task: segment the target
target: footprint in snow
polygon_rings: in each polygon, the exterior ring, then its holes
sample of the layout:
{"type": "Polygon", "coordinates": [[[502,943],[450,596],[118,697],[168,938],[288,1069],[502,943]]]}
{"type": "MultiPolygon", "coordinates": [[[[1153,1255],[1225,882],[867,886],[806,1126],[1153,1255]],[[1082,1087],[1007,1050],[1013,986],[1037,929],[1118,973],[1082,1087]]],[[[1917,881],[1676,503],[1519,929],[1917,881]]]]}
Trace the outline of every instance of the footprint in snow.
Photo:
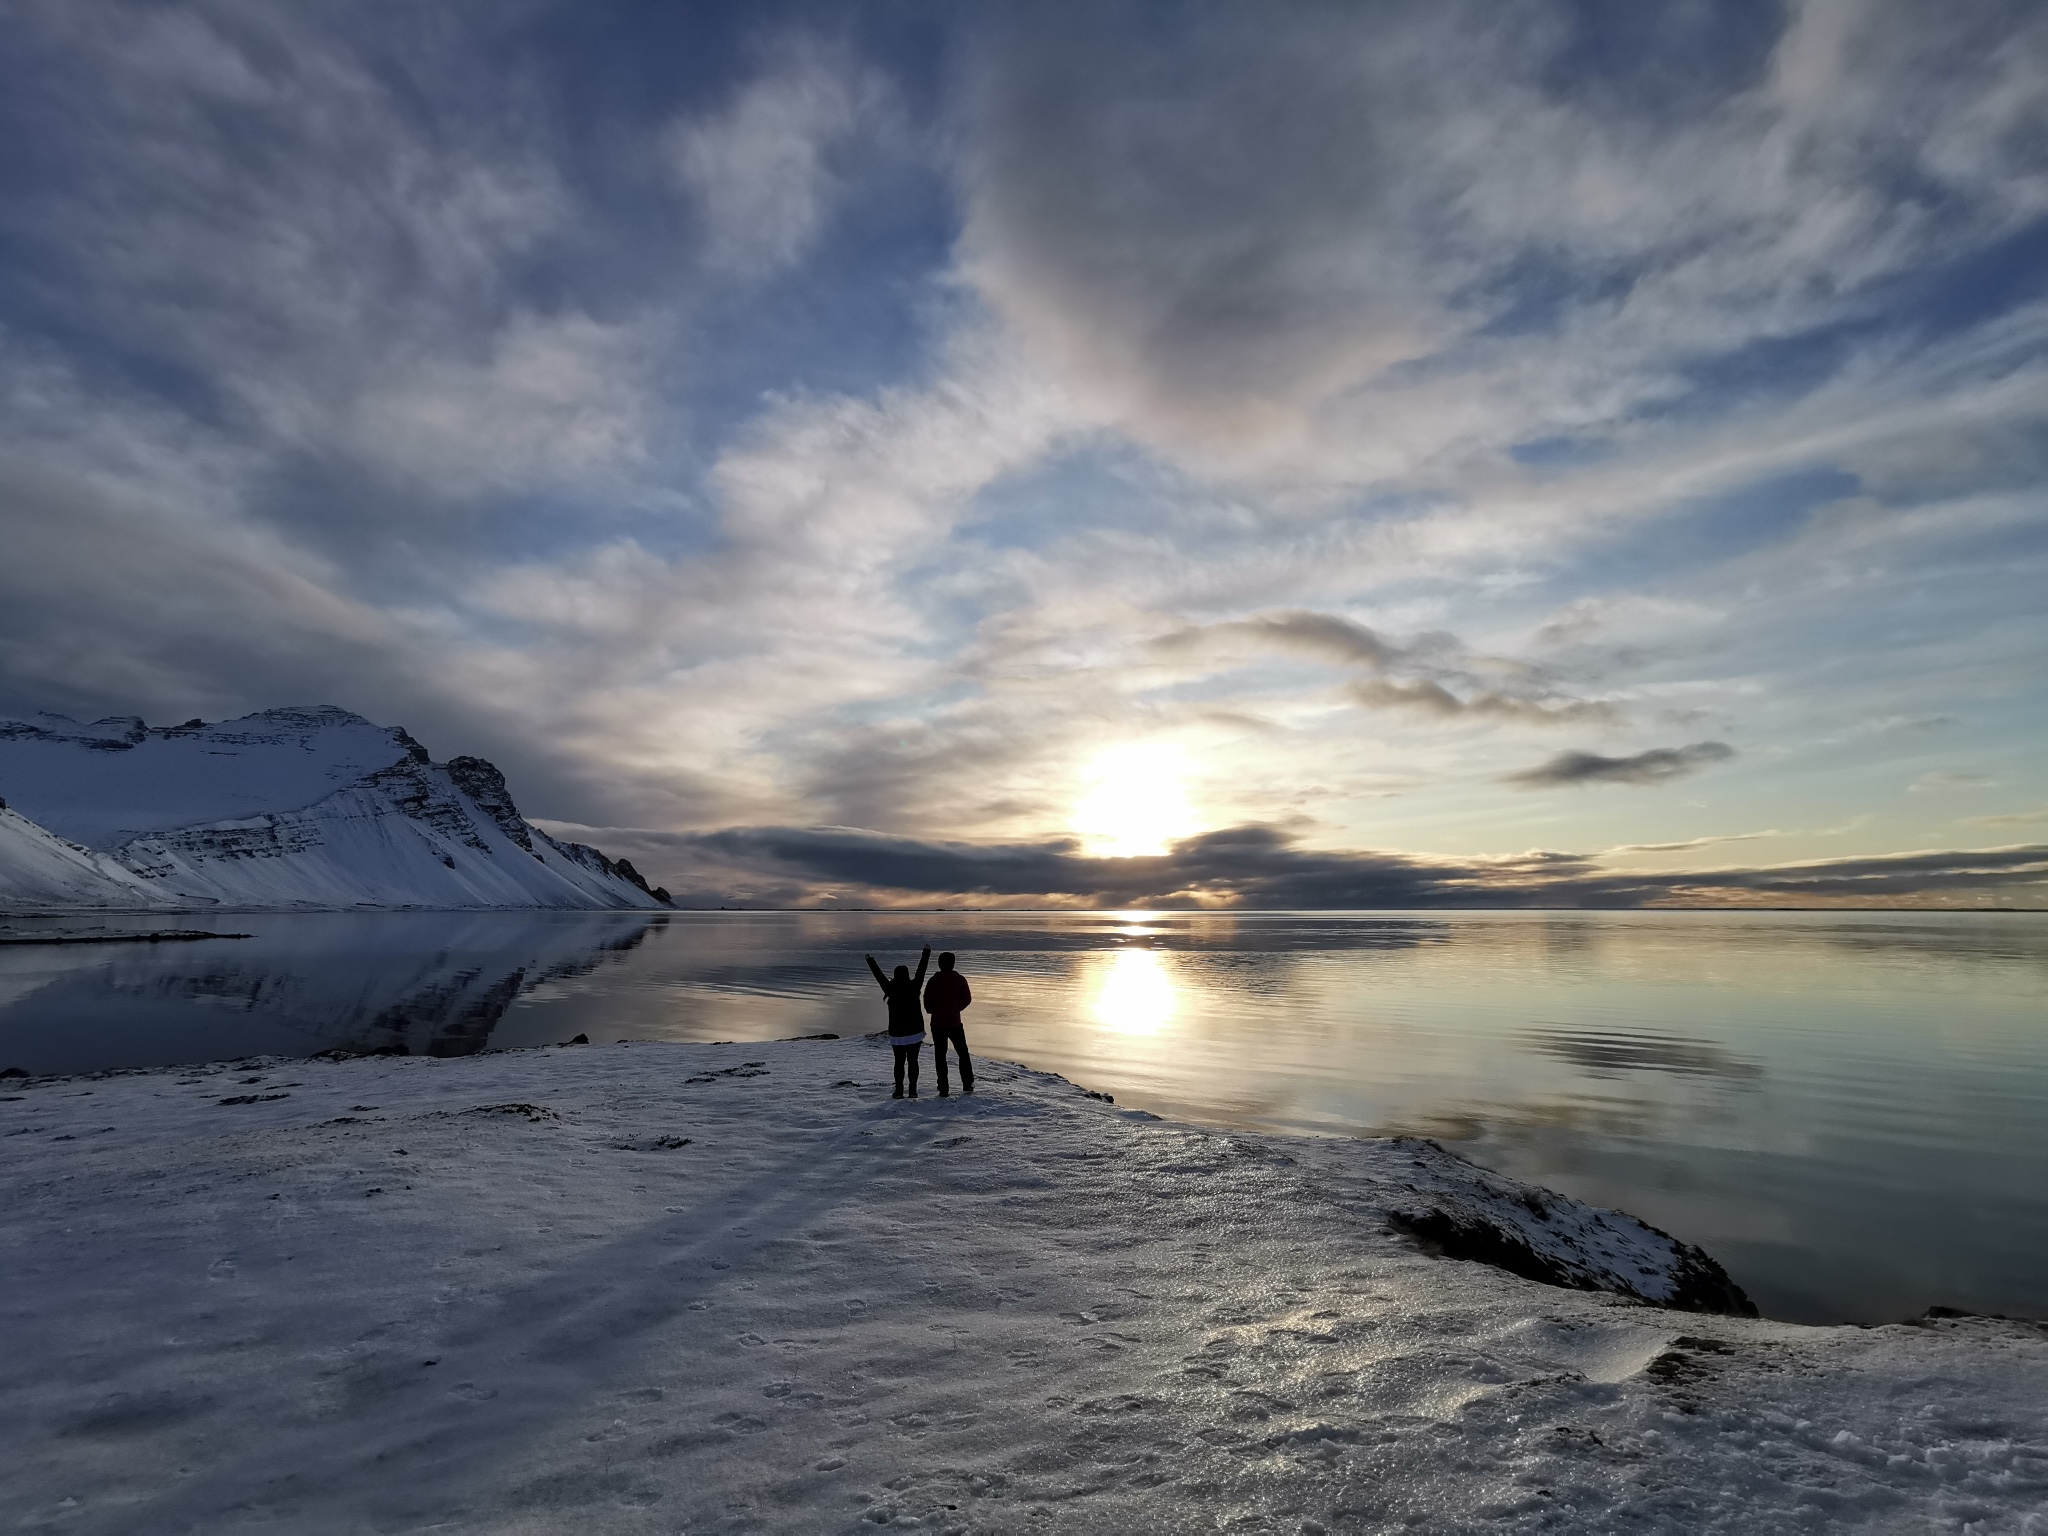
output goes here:
{"type": "Polygon", "coordinates": [[[769,1075],[764,1062],[746,1062],[737,1066],[701,1074],[684,1079],[685,1084],[696,1084],[713,1082],[721,1078],[736,1078],[769,1075]]]}
{"type": "Polygon", "coordinates": [[[512,1102],[477,1106],[462,1112],[466,1114],[514,1116],[536,1123],[560,1120],[558,1113],[544,1106],[521,1102],[512,1102]]]}

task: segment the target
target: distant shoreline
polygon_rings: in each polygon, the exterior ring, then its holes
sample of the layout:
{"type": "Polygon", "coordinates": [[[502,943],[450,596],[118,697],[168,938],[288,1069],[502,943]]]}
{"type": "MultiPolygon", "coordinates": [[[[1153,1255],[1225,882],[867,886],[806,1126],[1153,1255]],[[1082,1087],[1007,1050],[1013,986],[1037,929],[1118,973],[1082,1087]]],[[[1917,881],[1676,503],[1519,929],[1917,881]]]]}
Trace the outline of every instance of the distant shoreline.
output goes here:
{"type": "Polygon", "coordinates": [[[59,933],[35,934],[0,933],[0,945],[32,945],[43,946],[75,944],[184,942],[221,939],[246,939],[254,936],[246,933],[223,933],[205,930],[153,930],[136,932],[59,933]]]}
{"type": "MultiPolygon", "coordinates": [[[[955,915],[1100,916],[1135,914],[1162,917],[1460,915],[1509,915],[1529,913],[1572,913],[1592,915],[1649,915],[1673,913],[1890,913],[1932,915],[2048,915],[2048,907],[1866,906],[1737,906],[1701,904],[1634,907],[1568,906],[1331,908],[971,907],[706,907],[596,908],[427,906],[270,908],[244,906],[178,909],[179,916],[386,916],[408,914],[563,914],[568,916],[855,915],[955,915]]],[[[162,908],[0,908],[0,919],[57,919],[164,916],[162,908]]]]}

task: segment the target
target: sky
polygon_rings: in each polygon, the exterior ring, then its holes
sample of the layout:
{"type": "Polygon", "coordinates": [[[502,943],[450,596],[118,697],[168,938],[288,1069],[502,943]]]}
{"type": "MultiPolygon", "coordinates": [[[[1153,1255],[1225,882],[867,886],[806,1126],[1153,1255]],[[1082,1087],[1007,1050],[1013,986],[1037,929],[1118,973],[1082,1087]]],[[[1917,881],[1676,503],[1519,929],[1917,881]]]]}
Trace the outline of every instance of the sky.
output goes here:
{"type": "Polygon", "coordinates": [[[0,0],[0,712],[221,719],[280,704],[335,704],[501,765],[529,816],[635,862],[692,904],[1374,906],[2048,902],[2048,7],[1974,0],[1070,3],[703,4],[615,0],[0,0]]]}

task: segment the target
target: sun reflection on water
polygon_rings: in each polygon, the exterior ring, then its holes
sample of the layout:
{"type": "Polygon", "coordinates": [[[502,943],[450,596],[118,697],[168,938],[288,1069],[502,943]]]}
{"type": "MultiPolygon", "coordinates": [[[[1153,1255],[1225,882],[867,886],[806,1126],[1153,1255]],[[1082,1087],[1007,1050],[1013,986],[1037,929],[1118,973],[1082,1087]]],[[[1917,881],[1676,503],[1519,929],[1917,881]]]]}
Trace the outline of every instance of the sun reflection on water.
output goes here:
{"type": "Polygon", "coordinates": [[[1156,1034],[1171,1024],[1180,1004],[1177,989],[1163,956],[1149,949],[1129,948],[1102,955],[1090,997],[1089,1014],[1098,1026],[1118,1033],[1145,1035],[1156,1034]]]}

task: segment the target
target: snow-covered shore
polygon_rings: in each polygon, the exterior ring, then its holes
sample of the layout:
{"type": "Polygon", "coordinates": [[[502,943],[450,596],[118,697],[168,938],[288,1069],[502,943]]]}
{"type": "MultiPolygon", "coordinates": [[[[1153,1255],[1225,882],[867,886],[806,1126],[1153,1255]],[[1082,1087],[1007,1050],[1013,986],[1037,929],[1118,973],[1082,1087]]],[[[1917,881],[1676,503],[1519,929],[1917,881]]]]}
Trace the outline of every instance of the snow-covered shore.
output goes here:
{"type": "Polygon", "coordinates": [[[2048,1532],[2048,1328],[1959,1318],[1873,1329],[1814,1328],[1669,1309],[1423,1253],[1416,1239],[1490,1227],[1576,1280],[1659,1294],[1713,1277],[1650,1229],[1476,1171],[1422,1143],[1315,1141],[1215,1132],[1159,1121],[1025,1068],[985,1063],[977,1096],[890,1102],[886,1053],[862,1041],[734,1046],[604,1045],[469,1057],[283,1061],[0,1084],[4,1176],[0,1512],[14,1529],[71,1532],[359,1532],[1062,1531],[1907,1531],[2048,1532]]]}

